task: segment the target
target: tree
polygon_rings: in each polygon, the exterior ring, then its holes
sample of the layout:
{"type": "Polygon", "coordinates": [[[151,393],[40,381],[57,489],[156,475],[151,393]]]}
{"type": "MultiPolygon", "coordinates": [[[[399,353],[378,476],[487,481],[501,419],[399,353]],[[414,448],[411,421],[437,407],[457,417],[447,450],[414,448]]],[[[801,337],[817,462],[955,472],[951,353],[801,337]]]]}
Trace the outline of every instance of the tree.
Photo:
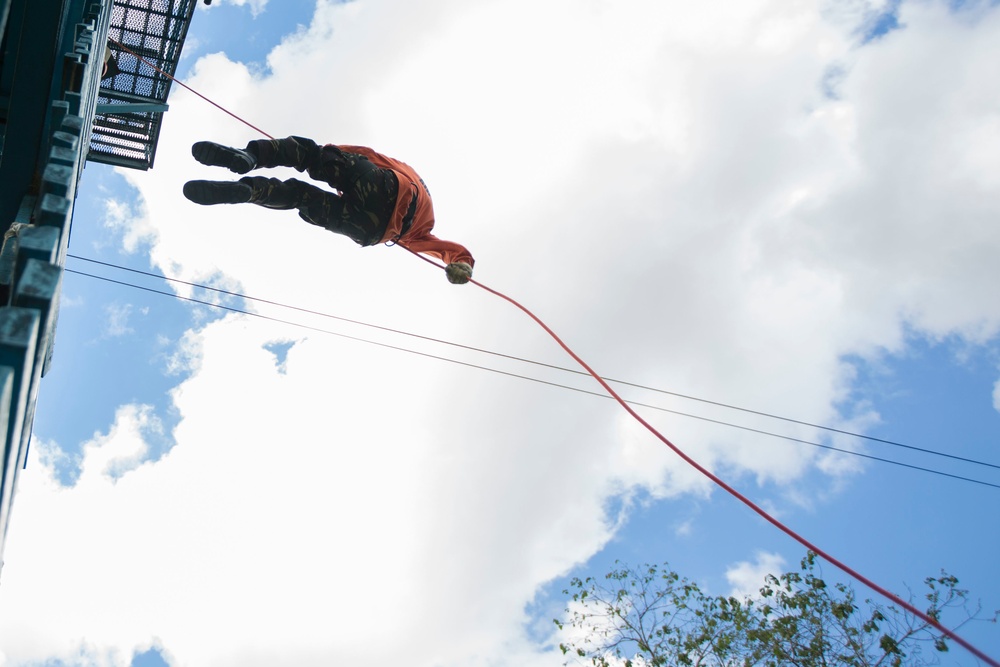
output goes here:
{"type": "MultiPolygon", "coordinates": [[[[667,566],[646,565],[636,569],[620,563],[601,580],[573,578],[564,594],[571,595],[564,618],[555,620],[563,638],[560,649],[571,661],[588,662],[595,667],[749,667],[916,666],[936,663],[936,652],[948,651],[947,641],[924,620],[868,599],[860,606],[852,588],[842,582],[830,586],[821,578],[814,553],[807,553],[798,572],[767,576],[758,597],[742,598],[706,595],[696,584],[682,577],[667,566]]],[[[941,576],[925,578],[927,614],[942,623],[944,615],[960,615],[959,627],[972,620],[997,621],[1000,611],[983,619],[979,605],[970,605],[967,591],[958,588],[958,579],[942,571],[941,576]]]]}

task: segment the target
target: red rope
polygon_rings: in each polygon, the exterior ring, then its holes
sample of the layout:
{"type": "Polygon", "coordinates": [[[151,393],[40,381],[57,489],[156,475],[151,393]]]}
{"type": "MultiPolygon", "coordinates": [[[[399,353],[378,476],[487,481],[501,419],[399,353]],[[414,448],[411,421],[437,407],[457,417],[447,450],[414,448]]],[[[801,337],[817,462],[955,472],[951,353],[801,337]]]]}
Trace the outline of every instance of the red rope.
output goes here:
{"type": "Polygon", "coordinates": [[[108,35],[108,41],[116,45],[153,69],[176,83],[215,107],[264,136],[273,140],[274,137],[237,115],[228,110],[176,78],[169,73],[161,69],[124,45],[108,35]]]}
{"type": "MultiPolygon", "coordinates": [[[[803,537],[772,516],[741,493],[693,459],[664,436],[644,419],[598,374],[581,358],[552,330],[539,318],[527,308],[512,298],[471,278],[470,283],[510,303],[525,313],[541,327],[635,419],[687,463],[771,524],[808,549],[821,557],[845,573],[909,612],[951,639],[977,657],[993,667],[1000,667],[1000,663],[981,651],[935,619],[908,602],[859,573],[803,537]]],[[[209,103],[268,138],[275,138],[191,88],[168,73],[160,69],[109,36],[109,41],[117,45],[157,71],[209,103]]],[[[414,255],[440,269],[445,269],[441,265],[401,244],[396,243],[414,255]]]]}
{"type": "MultiPolygon", "coordinates": [[[[911,613],[939,631],[993,667],[1000,667],[1000,663],[972,645],[929,615],[851,568],[785,525],[709,470],[705,468],[674,444],[638,414],[616,391],[539,318],[524,306],[512,298],[471,278],[471,283],[517,307],[537,323],[633,417],[684,461],[752,510],[768,522],[805,547],[847,574],[911,613]]],[[[406,247],[402,246],[417,257],[438,268],[444,267],[406,247]]]]}

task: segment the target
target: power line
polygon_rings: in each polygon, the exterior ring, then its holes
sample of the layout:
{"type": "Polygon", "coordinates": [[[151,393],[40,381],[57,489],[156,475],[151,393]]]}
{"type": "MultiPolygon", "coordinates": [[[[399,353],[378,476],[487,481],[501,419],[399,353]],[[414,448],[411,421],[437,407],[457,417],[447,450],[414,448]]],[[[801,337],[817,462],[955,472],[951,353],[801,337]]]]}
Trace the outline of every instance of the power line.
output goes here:
{"type": "MultiPolygon", "coordinates": [[[[588,373],[574,369],[427,336],[361,321],[275,301],[251,296],[163,275],[84,257],[68,254],[70,258],[205,290],[254,302],[266,304],[396,334],[538,366],[573,374],[590,377],[588,373]]],[[[808,427],[941,457],[1000,470],[1000,465],[898,442],[756,410],[630,382],[601,376],[605,381],[662,394],[808,427]]],[[[677,412],[683,415],[700,419],[704,418],[677,412]]]]}
{"type": "MultiPolygon", "coordinates": [[[[350,335],[296,322],[177,294],[67,268],[66,272],[102,281],[236,313],[377,346],[476,369],[607,399],[613,398],[605,394],[485,366],[350,335]]],[[[993,483],[840,448],[706,417],[633,401],[625,401],[629,404],[702,421],[850,455],[976,484],[1000,489],[1000,484],[993,483]]],[[[335,319],[345,319],[334,316],[329,316],[335,319]]],[[[208,288],[218,292],[226,291],[208,288]]],[[[225,292],[237,296],[241,295],[225,292]]]]}

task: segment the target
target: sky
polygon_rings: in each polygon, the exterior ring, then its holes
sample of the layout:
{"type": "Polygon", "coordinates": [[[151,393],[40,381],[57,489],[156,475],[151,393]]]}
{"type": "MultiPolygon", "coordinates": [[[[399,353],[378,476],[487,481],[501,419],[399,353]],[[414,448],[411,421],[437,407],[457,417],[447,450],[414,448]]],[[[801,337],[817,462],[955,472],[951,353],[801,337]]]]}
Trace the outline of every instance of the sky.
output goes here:
{"type": "MultiPolygon", "coordinates": [[[[630,383],[616,388],[665,437],[804,537],[903,598],[945,568],[988,610],[999,608],[1000,308],[1000,6],[980,0],[703,0],[503,0],[217,1],[197,7],[177,74],[190,86],[270,134],[365,145],[414,165],[433,192],[438,236],[466,244],[476,257],[475,279],[528,306],[600,374],[630,383]],[[790,438],[893,461],[898,465],[813,446],[790,438]]],[[[437,270],[397,247],[363,248],[283,212],[248,206],[198,207],[180,195],[185,180],[231,176],[193,161],[189,145],[204,139],[240,146],[259,134],[175,85],[152,171],[138,172],[88,164],[79,189],[52,368],[41,384],[28,464],[21,476],[0,577],[0,665],[177,667],[336,664],[489,667],[562,665],[555,628],[569,577],[604,574],[616,562],[668,564],[713,594],[752,592],[772,573],[796,568],[805,550],[693,470],[602,393],[537,325],[509,303],[473,285],[453,286],[437,270]]],[[[970,623],[960,633],[983,651],[1000,657],[1000,628],[970,623]]],[[[956,646],[940,664],[976,664],[956,646]]],[[[828,563],[823,576],[845,579],[828,563]]]]}

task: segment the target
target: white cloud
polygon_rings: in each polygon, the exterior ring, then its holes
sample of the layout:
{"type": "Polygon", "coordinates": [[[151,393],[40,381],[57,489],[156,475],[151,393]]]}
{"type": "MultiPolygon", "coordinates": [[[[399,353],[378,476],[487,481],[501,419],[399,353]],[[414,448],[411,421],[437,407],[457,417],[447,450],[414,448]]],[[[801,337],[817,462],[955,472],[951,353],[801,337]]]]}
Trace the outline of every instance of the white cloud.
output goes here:
{"type": "MultiPolygon", "coordinates": [[[[18,602],[16,618],[4,618],[5,652],[14,665],[33,655],[68,655],[80,636],[96,647],[118,647],[117,659],[103,658],[98,664],[123,664],[129,648],[151,640],[149,628],[181,660],[204,664],[236,659],[262,664],[275,646],[292,646],[296,662],[311,664],[329,654],[381,662],[394,660],[401,645],[383,640],[386,603],[399,610],[419,609],[433,623],[397,626],[393,635],[419,654],[455,664],[494,642],[516,639],[523,606],[533,593],[533,582],[553,577],[605,538],[597,489],[566,504],[571,480],[555,449],[537,452],[529,437],[513,447],[508,439],[462,438],[451,432],[425,433],[424,404],[413,399],[413,386],[385,382],[383,376],[341,376],[357,352],[307,338],[289,351],[287,374],[279,373],[264,346],[271,334],[236,317],[210,324],[201,334],[198,373],[178,386],[174,399],[184,417],[174,433],[179,444],[158,462],[144,464],[115,479],[111,474],[141,451],[144,410],[121,410],[110,432],[87,444],[81,477],[72,489],[54,483],[41,461],[33,460],[19,494],[19,526],[10,532],[4,594],[18,602]],[[44,596],[30,595],[34,568],[45,576],[45,586],[70,601],[105,601],[93,614],[80,615],[74,603],[52,609],[44,596]],[[357,407],[369,400],[392,409],[392,420],[374,421],[357,407]],[[290,610],[303,610],[308,616],[286,623],[290,610]],[[42,547],[44,554],[26,561],[23,553],[42,547]],[[43,613],[49,620],[38,626],[29,619],[43,613]],[[205,626],[217,640],[205,644],[205,626]],[[28,526],[49,526],[34,536],[28,526]]],[[[397,366],[403,377],[423,375],[425,363],[401,358],[397,366]]],[[[459,388],[437,399],[465,402],[459,388]]],[[[483,414],[490,406],[465,408],[483,414]]]]}
{"type": "MultiPolygon", "coordinates": [[[[1000,327],[997,219],[1000,203],[994,185],[1000,11],[969,24],[935,1],[902,5],[903,30],[858,48],[857,21],[880,3],[850,3],[848,16],[803,1],[570,3],[566,0],[467,3],[366,0],[348,4],[319,1],[312,25],[273,51],[267,77],[217,54],[200,59],[189,84],[275,135],[300,134],[331,142],[368,144],[416,165],[434,192],[439,235],[466,243],[478,257],[476,278],[525,302],[600,373],[819,423],[844,426],[876,417],[847,403],[854,375],[844,355],[874,356],[904,346],[906,331],[984,341],[1000,327]],[[822,83],[833,65],[843,69],[836,100],[826,96],[822,83]]],[[[524,608],[541,585],[586,559],[611,538],[615,517],[605,516],[608,496],[644,490],[657,497],[710,493],[710,486],[610,401],[250,318],[230,316],[186,332],[174,355],[177,446],[157,462],[140,464],[145,412],[124,410],[89,446],[77,486],[61,488],[36,458],[24,477],[7,542],[0,647],[10,665],[76,653],[83,637],[95,664],[126,664],[132,650],[158,641],[183,665],[353,663],[395,665],[403,649],[412,665],[562,664],[526,637],[524,608]],[[266,344],[296,338],[280,373],[266,344]],[[113,460],[129,464],[117,481],[103,474],[113,460]]],[[[147,242],[152,261],[169,275],[239,288],[255,296],[555,364],[568,363],[558,347],[510,305],[470,286],[458,289],[401,249],[359,249],[286,213],[245,206],[197,207],[179,195],[185,179],[229,176],[193,163],[188,146],[204,137],[240,146],[255,134],[178,89],[163,129],[155,171],[128,174],[144,205],[118,211],[127,249],[147,242]]],[[[745,482],[788,484],[819,467],[836,483],[849,470],[814,450],[642,408],[643,416],[705,467],[745,482]]],[[[406,346],[596,390],[593,382],[409,339],[406,346]]],[[[627,398],[724,421],[733,413],[629,387],[627,398]]],[[[400,345],[392,335],[297,312],[296,322],[400,345]]],[[[730,570],[732,586],[743,585],[779,561],[766,554],[730,570]]],[[[740,424],[816,440],[816,429],[743,416],[740,424]]],[[[272,305],[254,304],[257,313],[290,316],[272,305]]]]}
{"type": "Polygon", "coordinates": [[[111,337],[118,337],[133,333],[135,332],[128,324],[133,308],[131,304],[112,303],[105,305],[104,309],[106,316],[106,324],[104,328],[104,335],[111,337]]]}
{"type": "Polygon", "coordinates": [[[755,562],[743,561],[739,562],[727,569],[726,578],[732,588],[729,595],[739,598],[754,597],[759,594],[759,590],[764,584],[766,575],[780,576],[784,571],[786,563],[783,557],[778,553],[757,552],[755,562]]]}
{"type": "Polygon", "coordinates": [[[105,227],[120,231],[124,250],[130,253],[136,252],[142,243],[152,243],[155,232],[141,206],[141,201],[136,205],[114,199],[106,199],[105,204],[106,217],[104,223],[105,227]]]}
{"type": "Polygon", "coordinates": [[[248,6],[255,19],[264,12],[268,4],[268,0],[218,0],[218,6],[229,4],[241,7],[248,6]]]}

